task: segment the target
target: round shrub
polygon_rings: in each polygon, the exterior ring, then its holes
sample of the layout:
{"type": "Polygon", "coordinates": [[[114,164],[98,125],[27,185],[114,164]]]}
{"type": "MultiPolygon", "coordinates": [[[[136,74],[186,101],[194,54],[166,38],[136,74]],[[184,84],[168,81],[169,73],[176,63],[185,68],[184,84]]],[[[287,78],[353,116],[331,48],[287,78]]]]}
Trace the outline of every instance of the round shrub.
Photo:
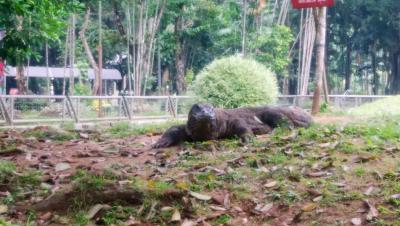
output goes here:
{"type": "Polygon", "coordinates": [[[232,56],[213,61],[213,62],[204,68],[197,76],[191,88],[199,100],[200,101],[210,103],[217,107],[232,108],[247,106],[253,106],[274,103],[278,94],[277,82],[274,74],[263,65],[252,59],[247,59],[237,56],[232,56]]]}

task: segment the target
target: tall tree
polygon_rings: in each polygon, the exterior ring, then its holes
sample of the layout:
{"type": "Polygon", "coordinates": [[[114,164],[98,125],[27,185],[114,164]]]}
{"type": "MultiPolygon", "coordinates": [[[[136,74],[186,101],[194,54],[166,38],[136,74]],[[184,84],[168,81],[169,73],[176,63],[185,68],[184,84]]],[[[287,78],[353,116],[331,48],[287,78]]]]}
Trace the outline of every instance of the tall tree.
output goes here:
{"type": "Polygon", "coordinates": [[[326,24],[326,6],[314,11],[314,16],[316,24],[316,32],[317,30],[316,39],[316,85],[315,85],[313,101],[312,106],[312,114],[316,114],[319,112],[320,104],[321,91],[323,83],[323,79],[325,67],[325,58],[326,24]]]}
{"type": "Polygon", "coordinates": [[[0,24],[6,29],[6,35],[0,42],[0,55],[10,63],[17,66],[17,76],[16,74],[17,85],[20,93],[26,93],[26,89],[24,73],[24,65],[28,58],[39,58],[39,54],[34,47],[39,45],[43,46],[46,41],[58,40],[65,24],[66,18],[70,10],[74,10],[78,5],[77,1],[62,0],[58,1],[40,0],[21,1],[17,0],[4,0],[0,2],[0,11],[2,15],[0,17],[0,24]]]}

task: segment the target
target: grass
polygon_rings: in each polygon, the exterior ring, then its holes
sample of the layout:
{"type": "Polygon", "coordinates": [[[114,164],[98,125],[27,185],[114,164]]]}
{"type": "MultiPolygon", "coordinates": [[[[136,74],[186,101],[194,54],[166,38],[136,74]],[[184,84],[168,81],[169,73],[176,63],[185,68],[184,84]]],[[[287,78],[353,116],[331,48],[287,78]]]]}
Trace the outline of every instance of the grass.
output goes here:
{"type": "Polygon", "coordinates": [[[87,191],[93,189],[98,190],[103,188],[108,182],[112,182],[116,181],[116,177],[113,175],[109,173],[104,173],[100,175],[94,174],[86,170],[78,170],[72,178],[79,186],[81,191],[87,191]]]}
{"type": "Polygon", "coordinates": [[[113,137],[117,137],[121,138],[131,136],[146,134],[159,134],[161,133],[170,127],[181,123],[180,121],[179,121],[174,120],[163,123],[157,123],[147,124],[139,125],[141,124],[134,125],[128,122],[123,122],[117,123],[112,126],[108,129],[106,130],[106,134],[107,133],[113,137]]]}
{"type": "Polygon", "coordinates": [[[0,160],[0,184],[5,183],[5,180],[10,178],[9,177],[16,171],[16,167],[14,163],[9,161],[4,160],[0,160]]]}
{"type": "Polygon", "coordinates": [[[353,108],[348,111],[348,114],[358,116],[369,117],[388,116],[392,116],[399,115],[400,113],[400,96],[392,96],[394,97],[389,97],[369,103],[364,104],[358,107],[353,108]]]}
{"type": "Polygon", "coordinates": [[[77,134],[75,133],[67,132],[63,131],[59,131],[50,127],[40,128],[41,127],[38,128],[24,131],[23,134],[26,137],[33,137],[37,139],[46,139],[58,141],[65,141],[72,140],[77,138],[77,134]]]}

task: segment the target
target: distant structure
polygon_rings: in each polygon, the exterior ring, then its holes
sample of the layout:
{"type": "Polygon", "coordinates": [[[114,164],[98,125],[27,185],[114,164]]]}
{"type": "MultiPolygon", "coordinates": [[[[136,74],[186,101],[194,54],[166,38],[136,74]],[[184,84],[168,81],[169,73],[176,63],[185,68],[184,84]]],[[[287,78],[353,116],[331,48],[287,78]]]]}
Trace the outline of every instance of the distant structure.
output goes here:
{"type": "MultiPolygon", "coordinates": [[[[50,78],[52,81],[52,85],[58,84],[62,84],[64,78],[68,84],[70,73],[71,68],[55,67],[41,67],[31,66],[24,69],[24,73],[25,78],[32,78],[45,79],[50,78]]],[[[103,93],[106,95],[112,95],[120,90],[117,88],[121,86],[117,85],[122,81],[122,77],[120,72],[116,69],[102,69],[103,89],[103,93]]],[[[7,67],[6,74],[6,90],[8,95],[11,88],[16,88],[16,83],[15,79],[16,73],[16,67],[7,67]]],[[[94,69],[80,70],[74,67],[73,72],[75,79],[82,78],[87,78],[92,85],[95,77],[94,69]]],[[[59,89],[55,89],[53,94],[58,95],[62,94],[59,89]]]]}

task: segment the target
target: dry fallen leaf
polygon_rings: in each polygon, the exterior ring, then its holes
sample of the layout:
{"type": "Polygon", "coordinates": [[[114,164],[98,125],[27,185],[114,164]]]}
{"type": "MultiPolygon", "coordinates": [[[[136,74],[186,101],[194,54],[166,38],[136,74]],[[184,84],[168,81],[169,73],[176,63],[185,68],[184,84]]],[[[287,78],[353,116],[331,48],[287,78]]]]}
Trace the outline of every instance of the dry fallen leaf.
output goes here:
{"type": "Polygon", "coordinates": [[[196,199],[207,201],[211,199],[213,197],[206,195],[195,192],[190,191],[189,194],[195,198],[198,198],[196,199]]]}
{"type": "Polygon", "coordinates": [[[56,164],[55,169],[56,172],[63,171],[71,168],[70,164],[62,162],[63,163],[60,163],[56,164]]]}
{"type": "Polygon", "coordinates": [[[168,206],[164,206],[166,207],[162,207],[161,210],[162,211],[164,212],[173,210],[175,208],[168,206]]]}
{"type": "Polygon", "coordinates": [[[302,209],[301,207],[302,211],[306,212],[310,212],[314,210],[315,208],[316,210],[317,204],[313,203],[308,203],[306,204],[303,206],[302,205],[302,209]]]}
{"type": "Polygon", "coordinates": [[[275,187],[277,184],[277,182],[276,181],[273,181],[269,182],[265,184],[264,183],[264,187],[269,188],[275,187]]]}
{"type": "Polygon", "coordinates": [[[112,207],[108,205],[98,204],[97,204],[92,207],[91,207],[86,216],[88,220],[89,219],[93,219],[99,212],[100,211],[103,209],[109,209],[112,207]]]}
{"type": "Polygon", "coordinates": [[[320,196],[315,197],[312,201],[314,202],[318,202],[322,200],[323,196],[322,195],[320,196]]]}
{"type": "Polygon", "coordinates": [[[334,185],[338,187],[344,187],[347,185],[344,183],[338,182],[336,183],[331,183],[334,185]]]}
{"type": "Polygon", "coordinates": [[[210,204],[210,209],[218,211],[225,211],[228,209],[219,206],[211,205],[210,204]]]}
{"type": "Polygon", "coordinates": [[[4,205],[0,205],[0,214],[3,214],[7,212],[8,210],[8,206],[4,205]]]}
{"type": "Polygon", "coordinates": [[[193,226],[197,225],[197,223],[193,221],[186,219],[185,219],[181,225],[182,226],[193,226]]]}
{"type": "Polygon", "coordinates": [[[362,223],[362,222],[361,218],[352,218],[351,221],[352,224],[355,225],[361,225],[362,223]]]}
{"type": "Polygon", "coordinates": [[[389,196],[393,199],[400,199],[400,194],[395,194],[393,195],[389,196]]]}
{"type": "Polygon", "coordinates": [[[273,205],[273,203],[269,203],[267,204],[259,210],[261,211],[259,212],[265,213],[272,209],[273,205]]]}
{"type": "Polygon", "coordinates": [[[372,186],[368,187],[366,191],[365,190],[364,195],[369,196],[371,195],[374,190],[374,188],[375,187],[372,186]]]}
{"type": "Polygon", "coordinates": [[[136,220],[134,217],[130,216],[128,220],[123,223],[124,226],[130,226],[141,225],[141,222],[136,220]]]}
{"type": "Polygon", "coordinates": [[[307,175],[311,177],[320,177],[328,175],[327,174],[327,172],[325,171],[319,171],[321,172],[316,172],[308,173],[307,175]]]}
{"type": "Polygon", "coordinates": [[[320,149],[321,148],[326,148],[330,146],[332,144],[328,142],[329,143],[325,143],[319,144],[320,149]]]}
{"type": "Polygon", "coordinates": [[[369,222],[370,221],[378,217],[379,213],[377,209],[376,210],[375,206],[370,203],[369,200],[363,200],[365,205],[368,207],[368,212],[366,218],[369,222]]]}
{"type": "Polygon", "coordinates": [[[179,211],[180,210],[175,209],[170,221],[173,222],[180,222],[181,220],[181,215],[179,211]]]}

